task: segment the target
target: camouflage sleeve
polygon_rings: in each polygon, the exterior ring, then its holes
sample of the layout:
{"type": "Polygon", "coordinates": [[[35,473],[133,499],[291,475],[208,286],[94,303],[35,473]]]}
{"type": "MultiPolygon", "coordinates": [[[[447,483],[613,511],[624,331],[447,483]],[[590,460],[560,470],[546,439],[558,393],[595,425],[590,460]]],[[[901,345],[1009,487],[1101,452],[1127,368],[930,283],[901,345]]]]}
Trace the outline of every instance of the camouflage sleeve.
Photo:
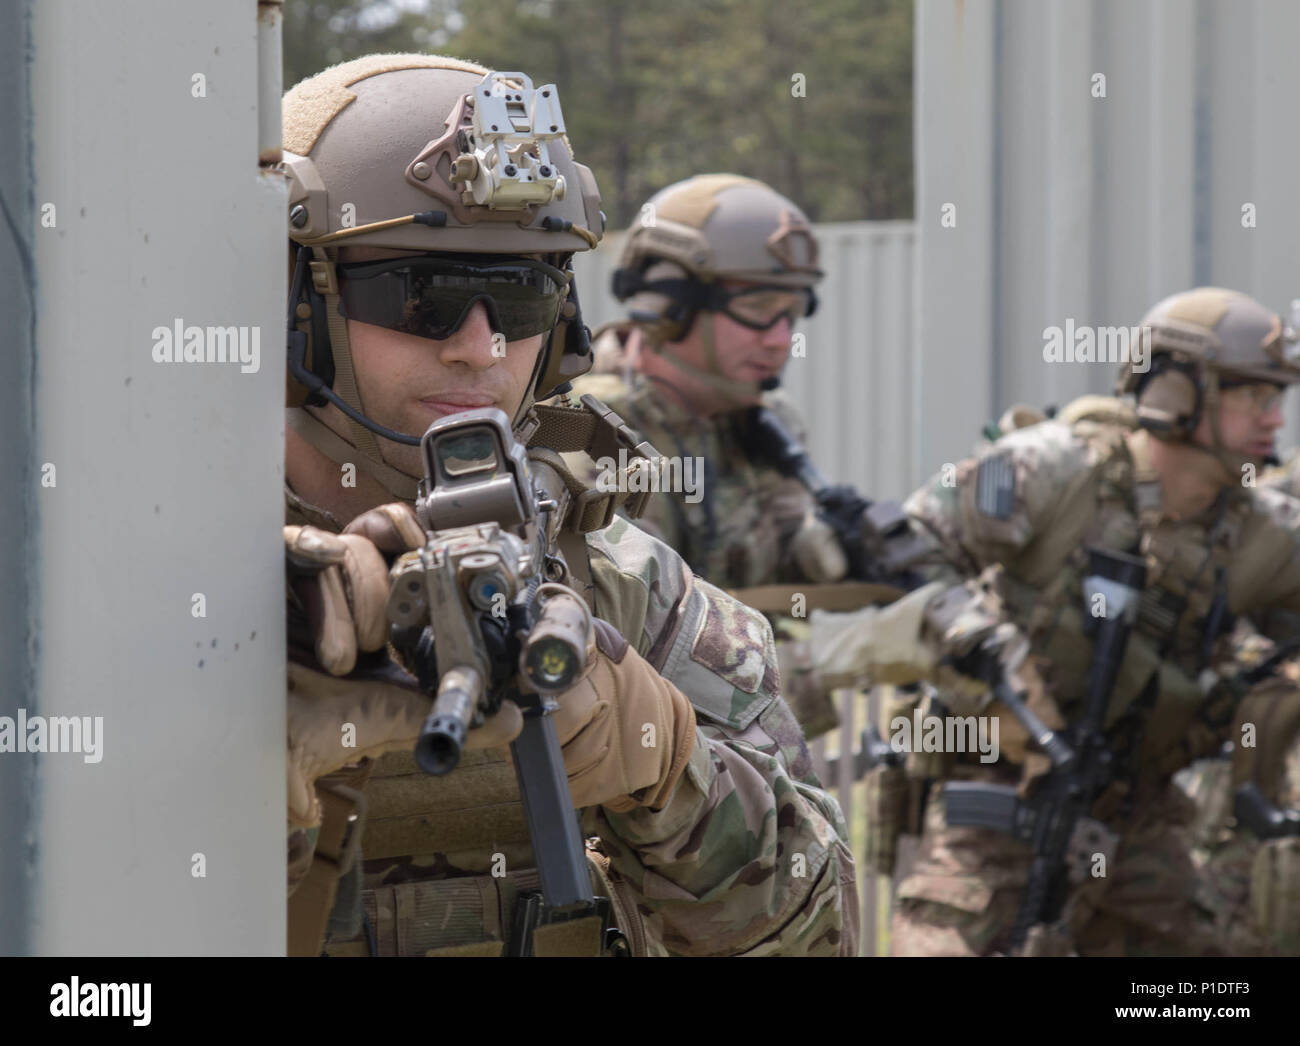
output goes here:
{"type": "Polygon", "coordinates": [[[977,456],[945,466],[906,501],[904,508],[912,520],[913,529],[931,549],[916,569],[928,581],[962,582],[992,564],[1013,561],[1042,533],[1069,488],[1088,470],[1090,450],[1067,426],[1048,422],[1014,432],[983,448],[977,456]]]}
{"type": "Polygon", "coordinates": [[[758,495],[762,518],[769,521],[778,536],[779,557],[774,569],[772,580],[777,583],[807,581],[798,565],[793,550],[793,538],[803,526],[805,519],[816,507],[810,494],[798,481],[784,476],[772,469],[765,469],[760,474],[758,495]]]}
{"type": "Polygon", "coordinates": [[[694,576],[677,555],[621,519],[588,538],[597,613],[614,625],[658,671],[689,697],[697,713],[697,734],[690,762],[667,806],[656,813],[644,808],[620,815],[599,807],[586,812],[588,830],[601,836],[615,872],[633,888],[649,930],[669,953],[685,955],[785,954],[856,955],[858,918],[855,872],[845,824],[837,802],[819,786],[799,728],[781,696],[771,631],[765,619],[694,576]]]}

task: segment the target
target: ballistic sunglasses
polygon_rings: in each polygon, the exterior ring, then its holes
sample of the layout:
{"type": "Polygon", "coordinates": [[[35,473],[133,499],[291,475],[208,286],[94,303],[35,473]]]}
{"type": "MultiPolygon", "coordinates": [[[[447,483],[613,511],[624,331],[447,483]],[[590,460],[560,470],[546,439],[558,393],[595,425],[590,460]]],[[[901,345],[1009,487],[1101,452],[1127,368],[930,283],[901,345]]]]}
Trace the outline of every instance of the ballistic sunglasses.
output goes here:
{"type": "Polygon", "coordinates": [[[553,330],[569,288],[565,271],[533,259],[509,256],[432,255],[339,265],[341,314],[360,322],[435,340],[445,340],[461,327],[476,302],[484,303],[493,330],[503,335],[507,341],[515,341],[553,330]]]}

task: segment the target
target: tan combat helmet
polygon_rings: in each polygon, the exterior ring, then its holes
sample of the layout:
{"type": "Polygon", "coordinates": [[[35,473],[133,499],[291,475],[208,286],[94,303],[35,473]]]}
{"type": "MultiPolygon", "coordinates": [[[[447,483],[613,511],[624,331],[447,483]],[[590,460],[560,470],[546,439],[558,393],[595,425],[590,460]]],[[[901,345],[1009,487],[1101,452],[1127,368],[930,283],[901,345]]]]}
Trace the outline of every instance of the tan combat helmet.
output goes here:
{"type": "Polygon", "coordinates": [[[1142,374],[1127,366],[1119,382],[1118,391],[1135,395],[1138,424],[1163,440],[1190,441],[1204,410],[1210,421],[1214,454],[1234,473],[1247,460],[1224,449],[1219,429],[1217,406],[1221,389],[1247,383],[1272,383],[1283,387],[1300,381],[1300,370],[1292,350],[1294,335],[1277,314],[1241,292],[1206,286],[1173,295],[1154,305],[1140,322],[1143,340],[1148,346],[1150,370],[1142,374]]]}
{"type": "Polygon", "coordinates": [[[701,328],[708,366],[702,371],[677,357],[668,346],[686,336],[698,310],[718,308],[722,280],[737,280],[774,288],[808,291],[807,316],[816,308],[815,286],[824,274],[818,267],[818,243],[803,212],[797,205],[760,181],[731,174],[699,175],[665,188],[648,200],[626,237],[613,282],[614,295],[627,303],[630,322],[643,330],[651,347],[688,371],[724,392],[751,392],[758,386],[724,378],[718,366],[709,324],[701,328]]]}
{"type": "MultiPolygon", "coordinates": [[[[561,271],[568,284],[566,298],[538,361],[532,388],[515,420],[520,423],[536,400],[589,369],[592,359],[572,280],[571,255],[596,246],[605,224],[591,170],[573,160],[555,85],[537,86],[522,72],[495,72],[454,58],[417,54],[373,55],[335,66],[294,86],[283,98],[284,171],[289,181],[288,229],[294,290],[291,294],[289,406],[333,402],[347,414],[356,455],[348,457],[399,497],[414,497],[415,479],[383,462],[374,432],[409,443],[419,439],[386,431],[365,416],[355,384],[346,322],[339,312],[338,249],[346,245],[461,254],[538,257],[561,271]]],[[[290,412],[295,429],[332,457],[348,449],[318,421],[301,410],[290,412]]]]}

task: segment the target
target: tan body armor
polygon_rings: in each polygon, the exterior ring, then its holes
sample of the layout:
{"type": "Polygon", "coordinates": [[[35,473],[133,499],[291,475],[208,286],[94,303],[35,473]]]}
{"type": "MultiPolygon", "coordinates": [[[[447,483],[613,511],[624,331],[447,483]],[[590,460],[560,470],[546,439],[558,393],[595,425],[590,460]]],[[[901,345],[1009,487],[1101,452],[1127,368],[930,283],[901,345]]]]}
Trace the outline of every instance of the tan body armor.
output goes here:
{"type": "MultiPolygon", "coordinates": [[[[1137,434],[1130,450],[1126,427],[1082,421],[1071,429],[1087,445],[1091,466],[1074,473],[1066,492],[1055,500],[1050,518],[1035,529],[1038,537],[1007,563],[999,579],[1000,593],[1028,635],[1052,696],[1065,714],[1086,695],[1091,644],[1086,637],[1082,584],[1089,546],[1139,552],[1148,560],[1147,587],[1106,719],[1119,749],[1140,744],[1128,757],[1142,768],[1142,789],[1157,788],[1178,768],[1217,749],[1227,734],[1233,711],[1210,707],[1205,689],[1213,680],[1205,674],[1229,657],[1228,640],[1234,615],[1257,604],[1258,595],[1289,558],[1292,538],[1263,514],[1246,489],[1226,488],[1218,504],[1196,519],[1177,522],[1162,517],[1159,485],[1145,450],[1147,435],[1137,434]],[[1217,615],[1216,636],[1207,642],[1206,629],[1217,615]]],[[[962,496],[973,500],[979,485],[966,484],[962,496]]],[[[985,522],[996,533],[997,521],[985,522]]]]}

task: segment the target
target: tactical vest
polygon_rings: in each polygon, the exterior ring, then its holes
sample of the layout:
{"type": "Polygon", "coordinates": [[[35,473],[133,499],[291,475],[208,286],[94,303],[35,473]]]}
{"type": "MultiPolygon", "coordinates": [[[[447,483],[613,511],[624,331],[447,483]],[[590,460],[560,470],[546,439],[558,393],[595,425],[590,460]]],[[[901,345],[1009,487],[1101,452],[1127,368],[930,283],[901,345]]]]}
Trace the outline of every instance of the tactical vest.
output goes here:
{"type": "MultiPolygon", "coordinates": [[[[786,540],[813,501],[801,487],[764,463],[750,460],[746,436],[734,413],[702,418],[668,402],[649,379],[642,378],[630,385],[620,377],[606,374],[580,379],[577,386],[608,402],[661,453],[683,464],[688,460],[703,462],[699,500],[688,501],[680,491],[653,494],[646,518],[697,574],[724,589],[737,589],[778,581],[778,566],[787,552],[786,540]]],[[[767,397],[765,403],[784,414],[786,409],[781,400],[767,397]]]]}
{"type": "Polygon", "coordinates": [[[1196,520],[1174,522],[1162,517],[1159,484],[1141,434],[1130,451],[1125,428],[1082,421],[1072,431],[1088,445],[1094,465],[1077,473],[1034,541],[1004,574],[1002,594],[1029,636],[1034,653],[1047,659],[1048,688],[1068,719],[1086,696],[1092,645],[1086,633],[1082,583],[1088,567],[1088,547],[1142,554],[1147,563],[1147,579],[1138,619],[1107,712],[1106,727],[1121,761],[1131,767],[1138,790],[1158,789],[1180,767],[1218,748],[1230,722],[1209,714],[1202,680],[1225,655],[1233,612],[1248,602],[1235,579],[1253,575],[1262,564],[1247,562],[1271,552],[1241,545],[1242,526],[1252,510],[1247,495],[1236,487],[1225,490],[1216,505],[1196,520]]]}

